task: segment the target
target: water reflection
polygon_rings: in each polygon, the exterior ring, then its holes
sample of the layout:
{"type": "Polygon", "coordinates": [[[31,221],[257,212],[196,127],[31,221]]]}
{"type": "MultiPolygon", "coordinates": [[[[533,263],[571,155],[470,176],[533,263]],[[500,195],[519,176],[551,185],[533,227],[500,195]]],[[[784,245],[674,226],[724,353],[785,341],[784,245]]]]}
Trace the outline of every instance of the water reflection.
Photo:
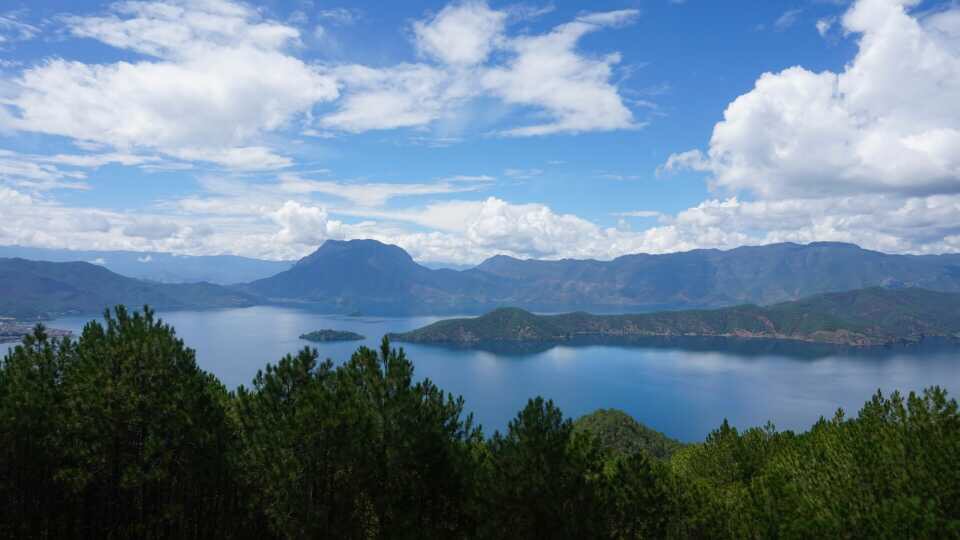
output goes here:
{"type": "Polygon", "coordinates": [[[596,346],[662,350],[676,350],[701,353],[714,352],[742,357],[782,356],[799,359],[818,359],[836,356],[881,358],[907,354],[915,354],[919,349],[926,353],[960,351],[960,341],[943,338],[929,338],[919,345],[902,343],[875,347],[855,347],[842,345],[784,340],[739,338],[683,336],[662,337],[658,336],[640,337],[580,337],[560,342],[509,342],[497,341],[473,343],[468,345],[437,343],[429,346],[454,351],[478,350],[487,351],[500,356],[525,356],[561,348],[580,348],[596,346]]]}

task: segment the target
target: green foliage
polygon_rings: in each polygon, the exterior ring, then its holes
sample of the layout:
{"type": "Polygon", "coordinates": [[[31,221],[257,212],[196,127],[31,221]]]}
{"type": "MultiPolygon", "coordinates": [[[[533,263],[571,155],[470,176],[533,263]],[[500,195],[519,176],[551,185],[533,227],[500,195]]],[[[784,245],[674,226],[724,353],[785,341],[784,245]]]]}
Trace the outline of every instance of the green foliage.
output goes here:
{"type": "Polygon", "coordinates": [[[684,446],[640,425],[619,411],[599,411],[572,423],[550,400],[532,399],[503,432],[486,439],[464,412],[464,400],[444,393],[428,380],[416,382],[412,363],[385,340],[378,351],[362,347],[343,365],[319,360],[316,350],[306,349],[267,366],[248,387],[229,393],[216,379],[198,368],[193,353],[149,310],[131,314],[120,307],[102,323],[89,323],[77,341],[50,338],[41,325],[4,359],[0,368],[0,538],[43,537],[153,538],[841,538],[960,538],[960,410],[940,387],[907,396],[876,394],[853,419],[840,412],[803,433],[779,432],[771,425],[739,431],[725,422],[702,443],[684,446]]]}
{"type": "Polygon", "coordinates": [[[506,435],[495,433],[489,444],[485,478],[486,515],[491,517],[482,524],[484,530],[490,537],[539,538],[581,538],[598,536],[602,524],[598,486],[602,480],[602,461],[596,448],[588,438],[575,436],[572,424],[552,402],[538,397],[528,404],[509,425],[506,435]]]}
{"type": "Polygon", "coordinates": [[[74,349],[71,341],[49,341],[43,325],[37,325],[34,332],[4,358],[0,372],[0,506],[0,537],[29,536],[30,531],[43,530],[47,512],[64,510],[64,502],[58,494],[59,485],[55,477],[63,462],[63,451],[66,442],[59,429],[57,414],[63,410],[64,395],[62,391],[64,370],[67,359],[74,349]],[[16,520],[7,518],[18,516],[16,520]]]}
{"type": "Polygon", "coordinates": [[[257,375],[252,390],[238,389],[236,404],[242,436],[242,468],[252,500],[252,510],[264,512],[276,536],[287,537],[447,537],[464,533],[470,522],[461,502],[468,498],[471,446],[481,439],[470,418],[462,419],[463,399],[446,395],[428,380],[413,384],[413,367],[402,351],[392,350],[385,340],[379,353],[362,346],[346,364],[335,369],[330,361],[317,364],[316,351],[306,349],[257,375]]]}
{"type": "Polygon", "coordinates": [[[651,459],[644,451],[631,454],[618,455],[607,465],[601,492],[605,529],[605,537],[621,539],[636,538],[665,538],[676,534],[677,525],[681,520],[680,492],[674,477],[665,463],[651,459]]]}
{"type": "Polygon", "coordinates": [[[120,307],[114,316],[106,313],[106,327],[96,322],[88,324],[77,342],[49,340],[41,327],[5,358],[0,383],[2,410],[0,429],[8,453],[4,455],[0,490],[13,492],[4,517],[30,515],[30,521],[0,518],[0,523],[13,525],[5,532],[16,536],[20,527],[59,536],[82,528],[101,532],[103,536],[153,538],[168,536],[204,537],[217,531],[237,494],[233,488],[229,454],[234,445],[233,434],[226,415],[224,389],[216,379],[197,368],[193,353],[149,310],[131,315],[120,307]],[[13,509],[19,499],[23,511],[13,509]]]}
{"type": "Polygon", "coordinates": [[[912,393],[906,398],[896,392],[887,399],[879,391],[854,420],[845,418],[841,410],[832,420],[821,419],[809,432],[798,435],[776,432],[771,428],[746,430],[742,435],[725,423],[702,444],[680,452],[671,463],[676,474],[685,484],[694,502],[685,520],[688,527],[704,535],[721,531],[720,536],[808,538],[812,537],[939,538],[960,536],[960,417],[955,400],[948,400],[942,388],[930,388],[921,395],[912,393]]]}

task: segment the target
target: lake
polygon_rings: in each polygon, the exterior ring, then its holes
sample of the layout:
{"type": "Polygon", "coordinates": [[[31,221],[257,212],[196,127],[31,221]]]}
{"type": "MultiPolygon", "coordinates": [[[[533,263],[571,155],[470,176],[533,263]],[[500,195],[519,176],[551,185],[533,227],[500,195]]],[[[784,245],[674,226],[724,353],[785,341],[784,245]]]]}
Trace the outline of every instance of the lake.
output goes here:
{"type": "MultiPolygon", "coordinates": [[[[446,391],[465,396],[466,405],[488,433],[503,429],[532,396],[540,395],[554,400],[568,416],[576,417],[599,408],[621,408],[648,426],[685,441],[699,441],[726,418],[740,429],[772,421],[780,429],[805,430],[822,415],[829,417],[841,406],[852,416],[877,389],[909,391],[940,384],[954,395],[960,391],[960,345],[942,342],[864,350],[761,340],[662,339],[603,346],[586,342],[547,348],[464,350],[402,343],[420,378],[428,377],[446,391]]],[[[330,316],[289,308],[263,306],[237,309],[160,313],[163,319],[174,326],[189,347],[196,349],[200,366],[216,375],[230,388],[249,383],[260,368],[306,346],[316,347],[322,356],[341,363],[360,345],[376,347],[385,333],[406,331],[436,321],[438,317],[383,318],[330,316]],[[365,341],[315,344],[298,339],[299,334],[325,328],[352,331],[368,337],[365,341]]],[[[69,317],[48,322],[49,326],[79,332],[90,317],[69,317]]],[[[0,355],[14,345],[0,343],[0,355]]]]}

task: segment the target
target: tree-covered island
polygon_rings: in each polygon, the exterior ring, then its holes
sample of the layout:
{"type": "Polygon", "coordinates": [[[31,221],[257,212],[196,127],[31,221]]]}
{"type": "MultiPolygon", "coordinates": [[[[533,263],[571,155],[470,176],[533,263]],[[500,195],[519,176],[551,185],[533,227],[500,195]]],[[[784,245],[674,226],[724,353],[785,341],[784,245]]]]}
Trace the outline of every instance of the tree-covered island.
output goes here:
{"type": "Polygon", "coordinates": [[[313,342],[331,342],[354,341],[364,340],[365,336],[349,331],[341,331],[329,329],[323,329],[302,334],[298,338],[313,342]]]}

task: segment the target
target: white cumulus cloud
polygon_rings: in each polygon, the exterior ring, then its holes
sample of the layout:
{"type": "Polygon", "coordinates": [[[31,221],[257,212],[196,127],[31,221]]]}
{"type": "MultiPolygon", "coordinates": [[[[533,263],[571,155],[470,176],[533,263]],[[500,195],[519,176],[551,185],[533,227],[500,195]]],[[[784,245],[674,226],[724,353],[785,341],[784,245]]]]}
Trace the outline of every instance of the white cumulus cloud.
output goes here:
{"type": "Polygon", "coordinates": [[[507,31],[508,10],[494,10],[481,0],[466,0],[448,5],[434,16],[413,24],[415,46],[427,62],[402,64],[377,68],[353,64],[333,66],[326,72],[336,78],[342,93],[335,110],[319,119],[321,127],[352,132],[428,126],[443,119],[451,119],[474,99],[493,98],[521,110],[532,109],[549,121],[523,126],[500,129],[501,135],[524,136],[615,130],[638,127],[632,112],[625,104],[618,87],[613,81],[614,68],[621,61],[618,52],[597,57],[587,55],[578,49],[579,40],[588,33],[629,23],[639,14],[635,9],[585,14],[544,34],[511,36],[507,31]]]}
{"type": "Polygon", "coordinates": [[[222,0],[185,1],[177,0],[165,2],[119,2],[104,16],[70,17],[63,19],[74,36],[97,40],[117,48],[146,55],[143,60],[93,64],[55,58],[25,70],[11,83],[13,90],[0,100],[10,112],[4,120],[8,128],[70,137],[79,141],[101,143],[122,150],[151,149],[185,159],[209,161],[233,168],[276,168],[290,162],[256,141],[264,133],[279,129],[297,115],[308,112],[314,104],[338,97],[335,81],[285,51],[299,40],[297,29],[263,19],[252,8],[222,0]]]}
{"type": "Polygon", "coordinates": [[[508,103],[539,107],[547,111],[552,118],[551,122],[505,130],[505,134],[518,136],[541,135],[562,132],[623,129],[634,127],[633,114],[624,104],[616,87],[610,82],[613,66],[620,62],[620,55],[615,53],[599,58],[590,58],[577,53],[576,46],[582,36],[608,26],[623,24],[637,16],[635,9],[612,12],[585,15],[544,35],[515,38],[508,43],[508,48],[514,55],[507,66],[491,68],[482,77],[484,86],[508,103]]]}
{"type": "Polygon", "coordinates": [[[884,192],[907,194],[952,193],[960,191],[960,39],[959,8],[955,7],[923,18],[908,11],[917,0],[858,0],[841,20],[844,30],[859,36],[859,52],[842,72],[813,72],[800,66],[760,76],[753,90],[737,98],[726,108],[723,121],[715,126],[706,158],[689,153],[671,156],[665,169],[682,164],[711,170],[716,186],[734,191],[744,190],[765,198],[884,192]]]}
{"type": "Polygon", "coordinates": [[[358,65],[349,65],[333,68],[330,73],[347,89],[344,96],[338,102],[338,109],[320,119],[321,126],[351,132],[361,132],[373,130],[423,126],[438,119],[472,92],[469,84],[440,68],[423,64],[403,64],[387,68],[374,68],[358,65]]]}
{"type": "Polygon", "coordinates": [[[427,21],[418,21],[414,23],[414,29],[417,47],[422,53],[454,66],[472,66],[484,61],[501,38],[507,16],[505,12],[492,10],[484,1],[469,0],[456,4],[451,4],[445,7],[434,17],[427,21]]]}
{"type": "Polygon", "coordinates": [[[337,239],[343,236],[341,222],[330,219],[326,211],[322,208],[308,205],[304,205],[294,201],[287,201],[284,205],[270,215],[281,228],[276,235],[276,240],[283,243],[306,245],[311,247],[318,246],[328,239],[337,239]]]}

